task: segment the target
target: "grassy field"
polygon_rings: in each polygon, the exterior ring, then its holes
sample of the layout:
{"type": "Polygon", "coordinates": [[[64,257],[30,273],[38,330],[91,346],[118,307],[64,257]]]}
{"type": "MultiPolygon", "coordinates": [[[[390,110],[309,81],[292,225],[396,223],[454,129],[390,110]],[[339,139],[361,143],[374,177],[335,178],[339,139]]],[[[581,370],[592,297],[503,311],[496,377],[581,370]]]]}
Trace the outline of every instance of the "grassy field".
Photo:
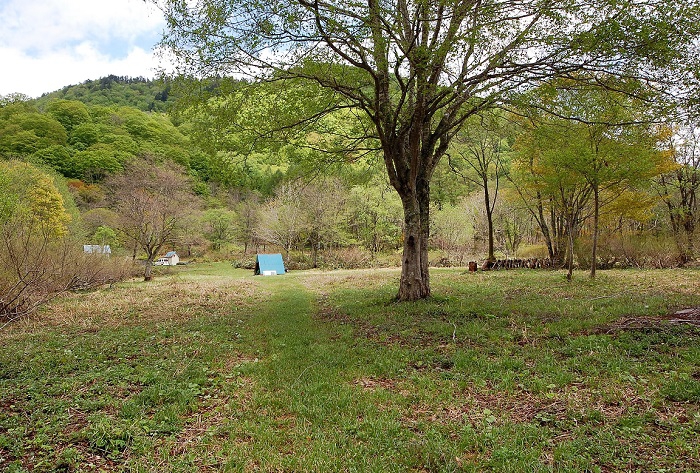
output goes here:
{"type": "Polygon", "coordinates": [[[433,270],[433,300],[414,303],[394,303],[398,274],[396,270],[293,273],[265,279],[223,264],[190,266],[149,283],[130,282],[57,300],[35,317],[0,330],[0,471],[117,471],[146,472],[239,471],[374,471],[378,472],[431,471],[700,471],[700,326],[676,323],[669,315],[683,308],[700,307],[700,270],[640,271],[604,271],[592,282],[582,272],[569,284],[560,272],[519,270],[471,274],[456,270],[433,270]]]}

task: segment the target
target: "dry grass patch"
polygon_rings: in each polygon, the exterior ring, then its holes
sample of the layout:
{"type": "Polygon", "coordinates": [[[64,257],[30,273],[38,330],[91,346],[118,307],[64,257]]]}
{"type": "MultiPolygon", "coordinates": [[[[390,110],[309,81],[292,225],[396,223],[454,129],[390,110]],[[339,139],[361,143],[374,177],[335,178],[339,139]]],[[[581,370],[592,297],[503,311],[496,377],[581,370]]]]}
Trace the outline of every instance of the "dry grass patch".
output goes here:
{"type": "Polygon", "coordinates": [[[377,268],[379,269],[355,270],[342,270],[325,272],[317,271],[311,271],[303,273],[301,281],[304,287],[312,291],[320,296],[325,296],[338,289],[367,289],[384,285],[398,277],[400,273],[398,269],[392,268],[377,268]]]}
{"type": "Polygon", "coordinates": [[[697,282],[700,275],[697,270],[691,270],[671,269],[669,270],[641,271],[634,271],[616,272],[615,274],[624,279],[628,288],[633,293],[646,293],[663,295],[674,294],[679,294],[691,296],[697,295],[700,290],[700,283],[697,282]]]}
{"type": "Polygon", "coordinates": [[[182,455],[200,446],[202,441],[205,437],[216,433],[216,429],[224,424],[228,418],[228,403],[233,401],[227,397],[211,398],[201,403],[197,410],[186,419],[186,424],[176,437],[173,444],[170,449],[170,455],[175,456],[182,455]]]}
{"type": "Polygon", "coordinates": [[[222,362],[222,366],[220,370],[224,376],[228,377],[231,373],[235,373],[237,369],[246,364],[259,362],[259,358],[247,355],[240,353],[234,353],[229,356],[222,362]]]}
{"type": "Polygon", "coordinates": [[[518,423],[531,421],[538,412],[551,405],[555,402],[544,399],[526,392],[520,392],[516,395],[502,392],[483,391],[473,387],[453,394],[454,402],[447,404],[437,405],[431,402],[422,401],[412,405],[403,418],[404,423],[413,428],[424,423],[457,424],[468,423],[474,426],[489,424],[499,425],[508,422],[518,423]]]}
{"type": "MultiPolygon", "coordinates": [[[[225,447],[230,432],[232,413],[248,410],[255,386],[253,378],[240,376],[230,382],[236,387],[231,393],[225,395],[217,389],[208,389],[199,396],[199,403],[195,411],[183,417],[184,424],[181,430],[172,437],[159,440],[155,449],[156,455],[142,464],[150,471],[160,471],[164,468],[175,463],[187,465],[189,470],[198,472],[219,471],[226,460],[225,447]]],[[[247,358],[242,357],[232,357],[232,360],[243,360],[247,358]]],[[[226,361],[225,366],[233,365],[234,361],[226,361]]]]}
{"type": "Polygon", "coordinates": [[[5,330],[8,336],[11,332],[24,333],[44,327],[59,327],[66,326],[78,328],[84,331],[96,331],[102,328],[139,325],[145,321],[152,322],[175,322],[184,321],[204,315],[211,316],[224,315],[230,311],[252,307],[256,299],[267,296],[255,281],[237,280],[223,282],[219,279],[163,279],[149,283],[133,282],[107,287],[91,292],[72,294],[48,304],[37,316],[17,323],[5,330]]]}
{"type": "MultiPolygon", "coordinates": [[[[600,416],[599,422],[604,425],[611,425],[626,416],[651,414],[661,423],[675,422],[688,423],[697,409],[687,404],[676,403],[656,406],[649,396],[640,396],[631,386],[611,387],[601,390],[575,384],[544,394],[534,394],[526,391],[508,392],[480,389],[473,386],[453,393],[454,402],[446,404],[438,404],[428,401],[422,401],[412,404],[403,417],[403,422],[412,429],[424,423],[439,423],[444,425],[468,423],[475,427],[490,424],[496,425],[536,422],[542,424],[551,424],[571,421],[572,425],[594,412],[600,416]]],[[[379,387],[397,392],[398,381],[386,380],[361,379],[354,383],[371,390],[379,387]]],[[[401,390],[402,396],[411,391],[401,390]]]]}

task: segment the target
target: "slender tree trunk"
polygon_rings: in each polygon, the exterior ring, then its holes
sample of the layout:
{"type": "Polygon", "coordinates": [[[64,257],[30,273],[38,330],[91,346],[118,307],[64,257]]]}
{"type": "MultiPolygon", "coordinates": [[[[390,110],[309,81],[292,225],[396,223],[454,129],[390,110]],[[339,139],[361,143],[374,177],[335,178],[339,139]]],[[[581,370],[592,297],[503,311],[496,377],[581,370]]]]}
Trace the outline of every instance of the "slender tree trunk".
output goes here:
{"type": "Polygon", "coordinates": [[[693,210],[692,202],[688,202],[687,209],[684,213],[684,220],[682,226],[683,231],[685,235],[685,241],[683,247],[683,263],[686,264],[694,260],[695,256],[695,247],[694,243],[695,229],[695,213],[693,210]]]}
{"type": "Polygon", "coordinates": [[[317,268],[318,266],[318,249],[319,243],[312,238],[311,243],[312,258],[312,262],[313,268],[317,268]]]}
{"type": "Polygon", "coordinates": [[[574,230],[572,221],[574,216],[571,216],[567,225],[568,229],[568,240],[567,263],[567,267],[568,271],[566,276],[568,281],[571,281],[573,276],[573,264],[574,242],[574,230]]]}
{"type": "Polygon", "coordinates": [[[537,192],[537,211],[536,215],[533,210],[530,215],[533,215],[535,220],[537,223],[543,236],[548,252],[550,262],[554,262],[555,258],[555,252],[549,227],[547,224],[547,220],[544,214],[544,206],[540,192],[537,192]]]}
{"type": "Polygon", "coordinates": [[[599,231],[599,209],[600,205],[599,196],[599,190],[598,185],[593,185],[594,203],[594,208],[593,231],[592,243],[591,258],[591,266],[590,277],[594,279],[596,275],[597,261],[597,250],[599,231]]]}
{"type": "Polygon", "coordinates": [[[490,198],[488,185],[488,181],[484,179],[483,187],[484,191],[485,210],[486,210],[488,233],[488,252],[487,261],[491,262],[495,262],[494,247],[494,242],[493,219],[492,210],[490,202],[490,198]]]}

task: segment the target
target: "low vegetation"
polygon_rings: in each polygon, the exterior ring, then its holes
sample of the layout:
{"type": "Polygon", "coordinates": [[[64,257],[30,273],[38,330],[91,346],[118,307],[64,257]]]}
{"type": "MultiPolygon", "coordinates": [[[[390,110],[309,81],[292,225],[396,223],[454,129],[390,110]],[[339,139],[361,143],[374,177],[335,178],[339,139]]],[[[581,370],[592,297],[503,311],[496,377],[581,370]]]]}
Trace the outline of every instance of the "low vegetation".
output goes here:
{"type": "Polygon", "coordinates": [[[700,307],[697,269],[603,271],[594,280],[580,276],[567,283],[564,272],[523,270],[468,273],[452,269],[434,269],[434,298],[414,303],[395,303],[399,269],[292,273],[282,277],[257,278],[226,263],[173,268],[151,283],[127,282],[54,300],[36,315],[0,330],[0,469],[6,471],[503,471],[698,471],[700,467],[700,318],[697,310],[675,315],[679,310],[700,307]]]}

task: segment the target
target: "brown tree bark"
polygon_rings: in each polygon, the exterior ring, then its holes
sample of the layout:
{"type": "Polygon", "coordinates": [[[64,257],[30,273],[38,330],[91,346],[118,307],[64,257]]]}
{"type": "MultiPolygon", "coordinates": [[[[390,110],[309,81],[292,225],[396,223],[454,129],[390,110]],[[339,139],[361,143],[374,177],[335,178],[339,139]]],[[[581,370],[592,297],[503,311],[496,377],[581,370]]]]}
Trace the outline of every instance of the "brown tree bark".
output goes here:
{"type": "Polygon", "coordinates": [[[599,232],[600,195],[600,191],[597,184],[593,186],[594,205],[593,232],[592,241],[591,260],[590,277],[595,279],[597,266],[597,251],[599,232]]]}
{"type": "Polygon", "coordinates": [[[493,217],[493,209],[491,205],[490,196],[488,185],[488,181],[486,177],[483,180],[483,184],[485,207],[487,219],[488,235],[488,252],[487,261],[492,262],[496,261],[494,253],[494,240],[493,217]]]}
{"type": "Polygon", "coordinates": [[[152,276],[152,269],[153,263],[151,259],[147,259],[146,263],[145,264],[144,277],[144,281],[151,281],[153,277],[152,276]]]}
{"type": "Polygon", "coordinates": [[[402,262],[402,271],[398,295],[398,299],[402,301],[412,301],[422,299],[430,296],[429,266],[428,251],[429,229],[429,184],[423,180],[414,192],[409,192],[401,196],[404,213],[404,236],[402,262]]]}

